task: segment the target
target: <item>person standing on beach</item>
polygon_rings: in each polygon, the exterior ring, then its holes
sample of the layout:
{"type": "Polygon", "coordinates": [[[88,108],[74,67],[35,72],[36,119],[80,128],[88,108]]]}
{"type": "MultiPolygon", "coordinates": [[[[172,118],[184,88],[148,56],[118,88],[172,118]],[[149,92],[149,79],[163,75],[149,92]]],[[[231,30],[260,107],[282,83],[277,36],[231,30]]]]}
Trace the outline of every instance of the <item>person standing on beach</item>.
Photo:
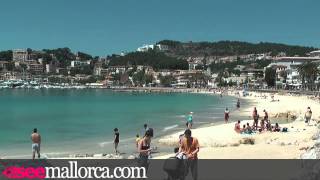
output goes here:
{"type": "Polygon", "coordinates": [[[35,153],[37,153],[39,159],[40,157],[40,151],[41,137],[37,130],[37,128],[34,128],[32,135],[31,133],[32,149],[32,158],[34,161],[35,157],[35,153]]]}
{"type": "Polygon", "coordinates": [[[263,113],[264,111],[264,116],[262,120],[261,121],[261,129],[264,130],[265,126],[265,124],[268,124],[268,114],[266,110],[264,108],[263,113]]]}
{"type": "Polygon", "coordinates": [[[229,113],[230,113],[228,109],[229,108],[226,108],[224,114],[225,123],[228,123],[229,117],[229,113]]]}
{"type": "Polygon", "coordinates": [[[119,139],[119,135],[120,135],[117,127],[116,129],[115,127],[114,132],[114,146],[115,154],[117,155],[119,153],[118,149],[119,139]]]}
{"type": "Polygon", "coordinates": [[[186,176],[188,173],[189,169],[191,169],[192,176],[194,180],[196,180],[198,175],[198,157],[197,155],[199,151],[200,146],[198,141],[197,138],[191,136],[191,131],[190,129],[186,129],[184,133],[185,138],[183,140],[179,149],[179,153],[181,153],[185,154],[187,158],[186,169],[186,176]]]}
{"type": "Polygon", "coordinates": [[[144,137],[139,141],[138,145],[138,149],[139,157],[138,162],[141,167],[145,167],[147,171],[148,169],[149,164],[148,160],[151,153],[152,148],[151,147],[151,141],[152,137],[150,132],[148,129],[145,133],[144,137]]]}
{"type": "Polygon", "coordinates": [[[310,107],[308,107],[306,112],[305,115],[305,122],[309,125],[312,115],[312,112],[310,107]]]}
{"type": "Polygon", "coordinates": [[[191,129],[193,124],[193,112],[190,112],[188,116],[187,117],[187,121],[186,125],[188,129],[191,129]]]}
{"type": "Polygon", "coordinates": [[[253,126],[254,129],[257,129],[258,127],[258,123],[259,115],[258,115],[256,107],[255,106],[252,114],[252,116],[254,121],[253,126]]]}

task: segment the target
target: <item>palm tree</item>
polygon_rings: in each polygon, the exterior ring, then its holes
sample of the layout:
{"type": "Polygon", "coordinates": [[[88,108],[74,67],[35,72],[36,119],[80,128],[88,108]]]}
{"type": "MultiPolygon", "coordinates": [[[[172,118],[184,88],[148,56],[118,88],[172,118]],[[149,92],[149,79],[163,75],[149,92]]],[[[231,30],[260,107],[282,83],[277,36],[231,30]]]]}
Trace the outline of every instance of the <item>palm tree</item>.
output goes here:
{"type": "Polygon", "coordinates": [[[302,80],[302,86],[304,90],[307,86],[309,90],[313,90],[314,86],[314,83],[316,79],[318,74],[319,74],[318,64],[313,62],[307,62],[298,66],[298,71],[300,76],[302,80]],[[307,81],[307,85],[305,84],[307,81]]]}

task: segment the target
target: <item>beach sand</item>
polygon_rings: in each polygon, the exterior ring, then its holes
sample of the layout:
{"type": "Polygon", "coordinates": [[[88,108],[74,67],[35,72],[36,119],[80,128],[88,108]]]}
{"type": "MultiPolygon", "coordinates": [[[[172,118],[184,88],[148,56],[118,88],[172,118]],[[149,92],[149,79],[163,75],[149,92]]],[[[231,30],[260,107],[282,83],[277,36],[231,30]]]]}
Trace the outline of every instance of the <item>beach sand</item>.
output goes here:
{"type": "MultiPolygon", "coordinates": [[[[320,118],[320,114],[318,110],[320,109],[320,104],[306,96],[295,96],[275,94],[274,98],[276,101],[271,101],[270,94],[250,93],[252,95],[244,98],[250,101],[256,107],[261,118],[263,115],[263,109],[267,110],[269,114],[269,119],[284,119],[280,125],[280,127],[287,127],[289,132],[269,132],[259,133],[252,135],[245,135],[239,134],[234,131],[234,123],[223,124],[219,125],[194,129],[192,131],[194,137],[198,138],[200,145],[199,159],[295,159],[300,158],[303,153],[315,144],[315,138],[312,137],[318,132],[318,127],[317,122],[320,118]],[[311,123],[308,126],[304,121],[304,114],[308,106],[312,108],[313,114],[311,123]],[[246,137],[254,140],[254,145],[239,143],[243,142],[246,137]],[[290,116],[297,117],[295,121],[287,120],[286,116],[292,117],[290,116]],[[263,94],[268,97],[264,99],[263,94]]],[[[173,147],[178,146],[178,136],[184,132],[178,132],[159,139],[159,143],[165,145],[173,147]]],[[[242,116],[248,116],[247,120],[241,120],[241,126],[248,122],[252,124],[251,116],[253,108],[241,109],[240,112],[242,116]]],[[[171,155],[158,156],[157,159],[164,159],[173,155],[172,153],[171,155]]]]}

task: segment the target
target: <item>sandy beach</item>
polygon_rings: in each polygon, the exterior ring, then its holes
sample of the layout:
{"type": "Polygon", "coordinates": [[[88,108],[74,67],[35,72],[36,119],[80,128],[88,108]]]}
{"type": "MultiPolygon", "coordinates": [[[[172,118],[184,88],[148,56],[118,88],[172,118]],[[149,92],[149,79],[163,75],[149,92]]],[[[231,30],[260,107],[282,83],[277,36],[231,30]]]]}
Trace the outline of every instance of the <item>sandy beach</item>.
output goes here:
{"type": "MultiPolygon", "coordinates": [[[[241,120],[241,126],[248,122],[252,124],[251,116],[254,105],[256,107],[261,118],[263,115],[263,109],[267,110],[269,114],[269,118],[273,122],[274,119],[281,120],[280,127],[287,127],[289,132],[268,132],[258,133],[251,135],[247,135],[239,134],[234,131],[234,123],[223,124],[200,128],[192,130],[193,136],[199,139],[200,145],[199,159],[300,159],[305,152],[311,150],[317,139],[318,127],[317,122],[320,118],[320,114],[318,110],[320,108],[320,104],[314,100],[310,99],[306,96],[296,96],[275,94],[273,102],[270,94],[258,93],[250,93],[250,96],[239,98],[248,100],[253,104],[253,108],[240,109],[240,114],[249,117],[245,120],[241,120]],[[304,114],[308,106],[312,108],[313,114],[310,125],[307,125],[304,121],[304,114]],[[243,144],[246,138],[254,139],[254,144],[243,144]]],[[[159,139],[159,143],[165,145],[173,147],[178,146],[178,136],[184,132],[178,132],[159,139]]],[[[163,159],[173,155],[174,154],[155,157],[158,159],[163,159]]],[[[233,91],[230,95],[234,95],[233,91]]]]}

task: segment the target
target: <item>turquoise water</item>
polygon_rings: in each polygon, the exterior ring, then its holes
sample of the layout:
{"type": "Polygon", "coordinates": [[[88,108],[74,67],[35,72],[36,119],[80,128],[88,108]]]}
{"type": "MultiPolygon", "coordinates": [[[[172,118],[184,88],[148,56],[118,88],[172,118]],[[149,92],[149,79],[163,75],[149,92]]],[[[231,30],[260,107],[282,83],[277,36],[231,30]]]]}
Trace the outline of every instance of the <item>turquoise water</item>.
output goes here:
{"type": "Polygon", "coordinates": [[[126,149],[133,144],[135,135],[143,131],[143,124],[147,123],[154,128],[155,134],[158,137],[169,132],[184,128],[185,120],[185,115],[192,110],[194,113],[195,127],[210,123],[223,120],[224,107],[228,107],[232,110],[235,105],[235,99],[231,97],[225,97],[221,98],[217,96],[198,94],[172,93],[138,93],[116,92],[100,89],[76,90],[37,90],[7,89],[0,91],[0,156],[10,156],[29,155],[31,151],[30,135],[34,127],[38,128],[43,140],[41,151],[49,155],[63,153],[93,153],[112,152],[113,129],[116,127],[120,129],[120,140],[122,145],[122,149],[126,149]]]}

